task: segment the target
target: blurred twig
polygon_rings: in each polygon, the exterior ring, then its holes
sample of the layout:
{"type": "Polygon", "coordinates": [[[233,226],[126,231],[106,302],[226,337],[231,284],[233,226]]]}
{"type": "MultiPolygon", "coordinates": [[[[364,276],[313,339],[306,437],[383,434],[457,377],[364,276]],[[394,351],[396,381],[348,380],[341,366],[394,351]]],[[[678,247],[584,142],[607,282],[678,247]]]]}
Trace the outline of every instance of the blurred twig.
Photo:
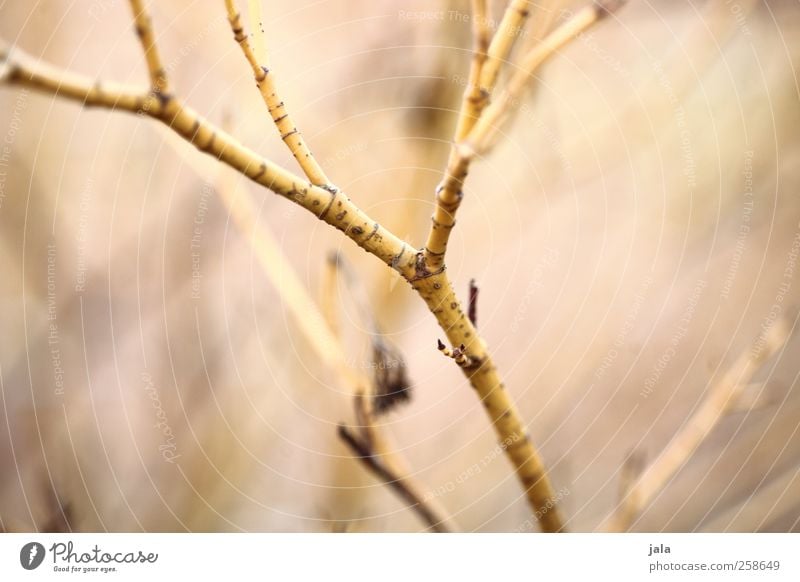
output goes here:
{"type": "Polygon", "coordinates": [[[169,89],[166,70],[163,66],[158,50],[153,31],[151,19],[143,4],[142,0],[130,0],[130,3],[134,18],[136,32],[142,46],[150,77],[152,91],[157,94],[162,93],[168,93],[169,89]]]}
{"type": "Polygon", "coordinates": [[[694,413],[662,452],[646,467],[626,490],[613,514],[606,519],[604,528],[613,531],[625,531],[686,462],[724,416],[735,409],[739,398],[754,376],[768,359],[782,349],[788,339],[791,331],[786,321],[780,319],[772,325],[752,348],[742,353],[719,381],[712,386],[694,413]]]}
{"type": "Polygon", "coordinates": [[[556,54],[560,48],[622,5],[622,1],[607,0],[595,2],[582,8],[548,34],[522,57],[500,98],[489,105],[469,134],[464,139],[460,154],[466,161],[461,163],[468,164],[470,159],[476,155],[486,153],[491,145],[493,136],[508,113],[520,103],[534,73],[548,58],[556,54]]]}
{"type": "Polygon", "coordinates": [[[393,453],[390,453],[383,437],[376,427],[374,416],[367,409],[367,399],[361,394],[355,394],[354,401],[357,421],[359,425],[352,428],[340,423],[338,433],[343,442],[350,448],[359,460],[382,482],[388,486],[416,512],[432,531],[442,533],[451,531],[447,524],[448,519],[438,512],[431,500],[426,500],[418,486],[405,470],[399,467],[393,453]]]}
{"type": "MultiPolygon", "coordinates": [[[[432,531],[445,532],[450,530],[447,524],[453,520],[431,499],[425,499],[423,489],[410,474],[402,460],[382,430],[377,417],[391,410],[399,403],[408,399],[410,387],[405,371],[405,363],[398,349],[384,336],[359,279],[342,257],[335,253],[328,261],[328,270],[342,275],[357,307],[363,324],[369,329],[373,353],[372,368],[374,372],[372,382],[362,376],[362,380],[354,386],[354,405],[356,425],[351,428],[344,424],[339,425],[339,436],[370,471],[399,495],[428,525],[432,531]]],[[[327,288],[325,295],[336,296],[336,288],[327,288]]],[[[328,321],[339,320],[333,312],[326,316],[328,321]]],[[[329,276],[325,280],[335,285],[337,278],[329,276]]],[[[335,309],[331,302],[327,307],[335,309]]],[[[341,336],[337,336],[337,341],[341,343],[341,336]]]]}

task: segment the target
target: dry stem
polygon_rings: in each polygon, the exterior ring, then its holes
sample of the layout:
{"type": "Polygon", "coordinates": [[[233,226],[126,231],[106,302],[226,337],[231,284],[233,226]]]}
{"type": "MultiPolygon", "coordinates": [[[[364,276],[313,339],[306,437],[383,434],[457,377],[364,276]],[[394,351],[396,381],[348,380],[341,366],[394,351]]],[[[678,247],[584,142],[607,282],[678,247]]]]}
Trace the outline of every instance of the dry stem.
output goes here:
{"type": "Polygon", "coordinates": [[[463,96],[455,133],[455,142],[459,141],[465,137],[481,113],[489,97],[489,89],[485,88],[481,83],[482,70],[488,57],[487,53],[491,36],[488,19],[487,0],[472,0],[472,8],[473,56],[471,62],[468,83],[463,96]]]}
{"type": "Polygon", "coordinates": [[[332,192],[310,184],[305,180],[255,153],[173,96],[145,92],[126,86],[93,82],[85,77],[64,72],[44,64],[15,48],[4,51],[0,47],[0,60],[7,59],[6,82],[27,87],[76,101],[86,106],[98,106],[145,115],[163,123],[199,150],[213,156],[253,181],[305,208],[320,219],[340,230],[362,248],[407,277],[412,276],[415,271],[415,249],[382,227],[357,206],[341,191],[332,192]]]}
{"type": "Polygon", "coordinates": [[[387,486],[388,486],[416,512],[433,532],[444,533],[451,531],[446,524],[447,518],[440,514],[430,501],[425,499],[419,486],[408,476],[408,472],[400,466],[395,454],[391,452],[386,440],[377,428],[373,413],[368,408],[368,398],[359,392],[353,397],[358,426],[354,429],[340,423],[338,431],[340,437],[362,463],[387,486]]]}
{"type": "Polygon", "coordinates": [[[485,153],[489,148],[492,136],[508,113],[519,104],[530,82],[530,78],[541,65],[564,45],[599,21],[609,13],[608,3],[594,3],[583,8],[557,27],[523,56],[517,69],[508,84],[500,99],[492,103],[477,122],[467,137],[463,140],[466,146],[462,151],[465,156],[485,153]]]}
{"type": "Polygon", "coordinates": [[[488,51],[488,57],[486,63],[481,72],[480,85],[490,94],[494,88],[500,69],[505,62],[529,15],[531,2],[527,0],[511,0],[491,41],[488,51]]]}
{"type": "Polygon", "coordinates": [[[661,453],[639,476],[627,490],[616,510],[605,522],[604,528],[613,531],[625,531],[686,462],[722,418],[735,407],[739,396],[765,362],[781,349],[789,338],[790,329],[785,321],[779,320],[766,332],[763,341],[740,355],[724,376],[709,391],[694,413],[661,453]]]}
{"type": "MultiPolygon", "coordinates": [[[[527,1],[512,1],[490,46],[488,57],[480,67],[481,80],[479,98],[475,97],[471,80],[465,95],[460,113],[456,138],[451,148],[445,173],[436,190],[436,203],[425,247],[426,261],[431,269],[439,268],[444,264],[447,246],[463,196],[463,186],[473,157],[487,151],[493,134],[506,114],[519,102],[531,76],[540,65],[566,43],[621,5],[621,1],[596,2],[582,9],[548,35],[525,55],[500,99],[487,106],[501,64],[513,44],[516,35],[508,33],[506,29],[520,26],[527,15],[527,1]]],[[[476,55],[472,63],[481,60],[476,55]]]]}
{"type": "Polygon", "coordinates": [[[497,31],[490,41],[486,1],[474,0],[472,17],[474,42],[473,54],[468,83],[463,95],[453,143],[451,147],[445,174],[436,189],[436,203],[424,251],[429,269],[438,269],[444,264],[446,249],[451,230],[455,225],[455,216],[463,197],[462,187],[468,171],[470,159],[461,155],[459,145],[467,136],[488,103],[500,69],[529,13],[529,0],[511,0],[505,12],[497,31]]]}

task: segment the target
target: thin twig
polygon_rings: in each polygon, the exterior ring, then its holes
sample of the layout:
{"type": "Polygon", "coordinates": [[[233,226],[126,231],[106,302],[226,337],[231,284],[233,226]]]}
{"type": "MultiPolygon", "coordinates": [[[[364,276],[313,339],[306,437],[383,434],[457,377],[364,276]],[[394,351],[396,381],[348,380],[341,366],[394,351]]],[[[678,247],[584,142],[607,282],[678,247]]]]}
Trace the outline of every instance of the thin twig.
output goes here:
{"type": "MultiPolygon", "coordinates": [[[[477,154],[484,154],[488,150],[493,136],[508,113],[520,103],[534,73],[548,58],[556,54],[560,48],[595,24],[600,21],[612,11],[617,9],[624,3],[621,1],[606,1],[593,3],[581,9],[557,27],[523,56],[519,65],[500,98],[489,106],[464,140],[460,153],[469,158],[477,154]]],[[[456,164],[465,162],[458,160],[456,164]]]]}
{"type": "MultiPolygon", "coordinates": [[[[349,265],[339,253],[335,253],[328,257],[328,271],[335,270],[337,274],[341,273],[355,304],[365,328],[369,330],[372,351],[373,377],[371,397],[371,408],[377,416],[390,411],[400,404],[409,400],[411,396],[411,385],[406,373],[406,362],[400,350],[385,335],[370,304],[369,298],[365,288],[360,279],[349,265]]],[[[335,314],[327,314],[327,320],[339,321],[335,314]]],[[[326,303],[326,308],[336,310],[331,303],[326,303]]],[[[327,280],[335,282],[335,278],[329,276],[327,280]]],[[[329,288],[329,294],[334,295],[333,288],[329,288]]],[[[336,338],[341,342],[341,336],[336,338]]]]}
{"type": "Polygon", "coordinates": [[[474,44],[472,61],[468,83],[465,89],[458,117],[454,139],[443,178],[436,189],[435,206],[424,250],[426,262],[431,270],[439,269],[444,264],[446,249],[451,230],[455,225],[455,216],[463,197],[462,185],[467,174],[470,160],[461,155],[459,144],[464,140],[480,117],[490,98],[501,66],[519,35],[521,28],[529,14],[529,0],[510,0],[497,31],[489,42],[488,13],[486,2],[474,0],[472,17],[474,44]]]}
{"type": "Polygon", "coordinates": [[[298,162],[303,172],[314,185],[328,188],[332,188],[330,181],[316,160],[301,134],[293,122],[284,103],[280,98],[274,81],[274,77],[266,63],[259,63],[242,23],[241,15],[236,6],[234,0],[225,0],[228,18],[235,39],[239,44],[245,56],[253,71],[257,86],[260,92],[269,114],[280,134],[281,138],[298,162]]]}
{"type": "Polygon", "coordinates": [[[78,102],[85,106],[99,106],[148,116],[163,123],[202,152],[211,155],[253,181],[301,206],[322,220],[340,230],[368,252],[376,256],[406,277],[415,274],[415,249],[385,229],[358,207],[341,191],[333,192],[310,184],[305,180],[257,154],[173,96],[151,94],[132,87],[109,83],[95,82],[83,76],[62,71],[31,57],[15,47],[10,49],[0,46],[0,62],[5,60],[9,68],[6,83],[23,86],[78,102]]]}
{"type": "Polygon", "coordinates": [[[484,64],[488,58],[489,43],[491,38],[491,32],[489,26],[487,0],[472,0],[472,15],[473,53],[467,86],[464,92],[455,131],[455,142],[459,141],[465,137],[480,115],[489,97],[489,90],[482,86],[481,79],[484,64]]]}
{"type": "Polygon", "coordinates": [[[143,49],[150,77],[151,90],[156,93],[169,93],[169,88],[166,70],[161,61],[154,35],[151,18],[144,4],[144,0],[129,0],[133,13],[136,33],[139,39],[143,49]]]}
{"type": "MultiPolygon", "coordinates": [[[[428,526],[431,530],[439,532],[448,531],[447,523],[453,521],[433,499],[426,499],[422,494],[423,489],[410,474],[404,461],[391,444],[389,438],[380,428],[377,417],[395,407],[397,403],[409,399],[409,388],[405,373],[405,364],[399,352],[384,338],[374,313],[370,308],[366,292],[355,274],[339,254],[335,254],[328,259],[328,268],[342,274],[357,306],[363,323],[372,332],[370,337],[373,347],[373,363],[376,373],[371,381],[361,375],[358,381],[353,383],[355,409],[357,426],[352,430],[342,423],[339,427],[339,436],[365,465],[372,472],[385,484],[391,487],[428,526]],[[381,370],[392,372],[384,375],[381,370]]],[[[327,314],[327,320],[339,319],[333,314],[327,314]]],[[[336,291],[329,287],[328,291],[332,296],[336,291]]],[[[329,276],[328,281],[335,283],[335,278],[329,276]]],[[[336,341],[341,344],[341,337],[337,336],[336,341]]],[[[331,308],[333,304],[325,304],[331,308]]]]}
{"type": "Polygon", "coordinates": [[[469,368],[475,365],[477,363],[466,354],[466,349],[463,343],[458,347],[451,350],[440,340],[437,339],[437,348],[443,355],[454,360],[459,367],[465,368],[469,368]]]}
{"type": "Polygon", "coordinates": [[[338,435],[360,461],[382,482],[388,486],[416,512],[432,531],[439,533],[446,533],[450,531],[446,524],[445,518],[437,513],[430,501],[425,499],[413,481],[392,466],[388,455],[379,451],[380,445],[376,442],[379,438],[374,429],[374,425],[365,412],[364,407],[365,399],[359,395],[355,396],[356,416],[361,418],[362,425],[358,430],[350,428],[343,424],[338,426],[338,435]]]}
{"type": "Polygon", "coordinates": [[[514,44],[519,37],[530,12],[531,2],[527,0],[511,0],[491,41],[488,51],[488,57],[481,73],[481,85],[488,93],[492,92],[502,65],[506,62],[508,56],[514,44]]]}
{"type": "Polygon", "coordinates": [[[664,487],[672,477],[688,460],[723,417],[735,408],[739,396],[765,362],[780,350],[789,338],[791,330],[785,321],[779,319],[752,348],[742,353],[718,382],[712,386],[694,413],[661,453],[639,476],[628,490],[612,515],[605,520],[604,528],[613,531],[625,531],[664,487]]]}
{"type": "Polygon", "coordinates": [[[504,31],[504,23],[514,27],[518,19],[524,19],[527,15],[527,2],[512,2],[490,46],[488,59],[482,66],[483,80],[481,86],[487,97],[480,102],[480,107],[468,107],[468,116],[473,122],[468,132],[456,139],[451,148],[445,173],[436,190],[436,203],[425,247],[426,262],[431,269],[440,268],[444,264],[447,246],[463,196],[463,186],[472,160],[476,155],[486,153],[493,136],[504,116],[519,103],[532,75],[539,66],[562,46],[622,4],[622,0],[604,0],[586,6],[557,28],[526,54],[499,100],[491,103],[483,110],[492,91],[502,60],[510,49],[516,36],[504,31]]]}
{"type": "Polygon", "coordinates": [[[476,284],[474,279],[471,279],[469,283],[468,304],[468,316],[471,323],[477,327],[477,306],[479,293],[479,289],[476,284]]]}

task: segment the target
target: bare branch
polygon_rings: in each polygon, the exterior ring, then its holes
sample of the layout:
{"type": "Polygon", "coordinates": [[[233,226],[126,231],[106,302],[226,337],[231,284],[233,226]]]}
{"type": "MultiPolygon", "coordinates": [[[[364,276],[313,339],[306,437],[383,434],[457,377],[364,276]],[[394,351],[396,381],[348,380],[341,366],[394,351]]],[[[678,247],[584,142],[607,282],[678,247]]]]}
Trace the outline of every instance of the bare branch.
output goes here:
{"type": "MultiPolygon", "coordinates": [[[[441,509],[435,506],[432,499],[427,499],[421,494],[422,488],[413,478],[405,467],[406,463],[391,445],[388,437],[381,431],[376,417],[389,411],[400,402],[409,399],[409,384],[405,374],[405,364],[399,351],[384,338],[374,313],[369,307],[369,302],[362,284],[341,256],[335,254],[328,258],[329,268],[344,276],[364,324],[372,331],[370,338],[372,342],[375,374],[372,382],[362,377],[352,384],[357,425],[355,429],[350,429],[343,424],[339,426],[339,436],[365,465],[372,472],[385,484],[391,487],[428,525],[434,531],[447,531],[446,522],[450,520],[441,509]],[[395,359],[387,363],[387,358],[395,359]]],[[[340,351],[344,351],[340,337],[336,337],[340,351]]],[[[328,320],[336,319],[333,314],[327,314],[328,320]]]]}
{"type": "Polygon", "coordinates": [[[388,486],[416,512],[432,531],[442,533],[450,531],[447,525],[447,518],[439,513],[430,500],[426,500],[416,484],[398,467],[390,454],[382,450],[384,446],[382,438],[375,429],[374,417],[367,411],[365,397],[357,394],[354,399],[357,417],[360,427],[352,429],[343,424],[338,427],[339,436],[361,462],[383,483],[388,486]]]}
{"type": "MultiPolygon", "coordinates": [[[[508,32],[507,28],[513,31],[527,16],[527,1],[512,1],[490,47],[488,60],[483,64],[481,88],[488,98],[480,100],[480,107],[469,107],[468,118],[474,121],[465,135],[458,136],[451,149],[444,175],[436,190],[436,204],[424,251],[427,264],[432,269],[441,268],[444,263],[447,246],[463,196],[463,186],[472,160],[475,156],[486,152],[491,138],[505,115],[519,102],[532,74],[548,57],[554,54],[559,48],[607,14],[609,9],[618,7],[622,2],[597,2],[585,7],[551,33],[525,55],[500,100],[493,102],[483,111],[494,85],[500,65],[511,47],[516,36],[508,32]]],[[[459,123],[459,129],[471,124],[459,123]]]]}
{"type": "Polygon", "coordinates": [[[86,106],[98,106],[146,115],[163,123],[202,152],[211,155],[257,183],[303,207],[322,220],[340,230],[364,249],[408,278],[415,273],[416,250],[385,229],[358,207],[341,191],[333,192],[313,185],[254,152],[174,97],[144,92],[124,86],[94,82],[85,77],[64,72],[39,62],[15,47],[0,55],[0,64],[5,60],[10,68],[6,83],[24,86],[76,101],[86,106]]]}
{"type": "Polygon", "coordinates": [[[514,44],[519,37],[523,27],[529,15],[532,3],[528,0],[511,0],[507,8],[488,49],[488,59],[481,73],[481,80],[480,84],[488,93],[492,92],[502,65],[506,62],[508,56],[514,44]]]}
{"type": "MultiPolygon", "coordinates": [[[[373,389],[371,393],[371,408],[377,416],[393,410],[396,406],[409,400],[411,396],[411,384],[407,376],[405,359],[400,351],[385,335],[370,304],[369,297],[361,281],[353,270],[339,253],[329,256],[327,270],[342,274],[352,296],[360,317],[366,328],[370,330],[370,342],[372,350],[373,389]]],[[[327,320],[339,321],[335,314],[329,313],[327,320]]],[[[333,309],[332,305],[328,304],[328,309],[333,309]]],[[[336,339],[341,342],[341,336],[336,339]]]]}
{"type": "Polygon", "coordinates": [[[547,35],[544,39],[525,54],[501,97],[489,106],[464,141],[466,147],[462,148],[461,153],[468,158],[487,151],[491,143],[491,139],[508,113],[520,103],[534,73],[548,58],[556,54],[560,48],[593,25],[602,20],[609,10],[619,8],[624,2],[596,2],[581,9],[547,35]]]}
{"type": "Polygon", "coordinates": [[[734,408],[740,395],[766,361],[779,351],[788,340],[791,330],[785,321],[779,319],[753,347],[740,355],[728,371],[709,391],[694,413],[657,458],[642,471],[612,515],[606,520],[604,527],[612,531],[625,531],[663,488],[673,476],[688,460],[721,419],[734,408]]]}
{"type": "Polygon", "coordinates": [[[465,137],[480,115],[489,97],[489,91],[481,85],[481,76],[484,64],[488,57],[487,53],[491,36],[490,32],[487,5],[487,0],[472,0],[473,55],[470,68],[468,83],[463,95],[455,132],[455,142],[459,141],[465,137]]]}
{"type": "Polygon", "coordinates": [[[0,43],[0,80],[7,84],[30,87],[42,92],[73,100],[85,106],[97,106],[145,115],[157,120],[204,153],[208,153],[253,181],[292,201],[341,231],[358,245],[400,273],[423,299],[452,345],[464,345],[464,355],[480,365],[462,369],[482,401],[500,442],[514,444],[504,449],[522,484],[531,507],[539,517],[541,528],[546,531],[562,531],[563,524],[558,511],[552,508],[553,489],[539,454],[528,438],[518,411],[505,389],[484,343],[462,309],[443,266],[431,270],[424,254],[382,227],[340,191],[307,184],[304,180],[255,153],[171,95],[156,91],[143,91],[119,85],[103,84],[50,67],[16,49],[10,50],[0,43]]]}

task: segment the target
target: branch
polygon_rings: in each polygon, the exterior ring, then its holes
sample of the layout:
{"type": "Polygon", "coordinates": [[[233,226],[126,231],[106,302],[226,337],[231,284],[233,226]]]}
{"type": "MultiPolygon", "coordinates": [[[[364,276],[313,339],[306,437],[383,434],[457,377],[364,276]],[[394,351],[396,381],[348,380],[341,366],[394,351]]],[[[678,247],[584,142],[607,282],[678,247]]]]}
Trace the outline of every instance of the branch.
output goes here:
{"type": "Polygon", "coordinates": [[[550,57],[556,54],[560,48],[617,9],[625,2],[618,0],[606,0],[596,2],[584,7],[555,29],[523,56],[521,62],[500,99],[489,106],[464,141],[464,146],[461,150],[462,155],[469,157],[486,152],[490,146],[491,138],[501,124],[504,117],[519,104],[535,71],[550,57]]]}
{"type": "Polygon", "coordinates": [[[154,93],[168,93],[169,89],[166,71],[162,64],[157,47],[154,36],[151,19],[146,9],[142,0],[129,0],[133,13],[136,33],[139,39],[143,49],[150,77],[151,89],[154,93]]]}
{"type": "Polygon", "coordinates": [[[489,97],[490,90],[482,85],[481,78],[484,65],[488,58],[487,53],[491,36],[489,26],[487,0],[472,0],[472,15],[473,55],[471,63],[468,84],[463,94],[461,107],[456,126],[455,139],[456,143],[465,137],[480,115],[489,97]]]}
{"type": "Polygon", "coordinates": [[[235,39],[239,44],[246,58],[252,69],[257,85],[271,118],[279,132],[282,140],[287,146],[312,184],[330,189],[330,181],[318,163],[290,117],[285,104],[278,95],[273,75],[268,67],[260,65],[257,59],[241,21],[241,15],[235,5],[234,0],[225,0],[228,18],[235,39]]]}
{"type": "Polygon", "coordinates": [[[363,395],[357,394],[354,398],[357,420],[360,425],[356,431],[341,423],[338,428],[338,435],[364,465],[383,483],[388,486],[416,512],[432,531],[439,533],[445,533],[450,531],[446,524],[446,518],[438,513],[430,501],[425,499],[414,481],[397,466],[391,455],[385,450],[386,446],[375,428],[374,418],[368,413],[363,395]]]}
{"type": "Polygon", "coordinates": [[[511,0],[507,8],[489,47],[487,61],[481,73],[480,85],[490,94],[494,88],[500,69],[505,62],[530,13],[529,5],[532,3],[528,0],[511,0]]]}
{"type": "Polygon", "coordinates": [[[426,261],[431,269],[440,268],[443,264],[450,233],[455,224],[455,215],[463,198],[462,185],[468,171],[469,160],[460,154],[459,145],[467,136],[488,103],[500,68],[517,37],[520,29],[529,14],[529,0],[511,0],[505,12],[497,31],[489,44],[488,13],[486,1],[474,0],[472,17],[474,42],[473,56],[468,83],[463,96],[453,143],[451,147],[445,174],[436,189],[436,204],[424,251],[426,261]]]}
{"type": "Polygon", "coordinates": [[[728,371],[709,391],[694,413],[657,458],[641,472],[633,484],[629,487],[613,514],[606,519],[604,528],[613,531],[626,531],[637,517],[665,486],[676,472],[681,469],[722,418],[735,408],[739,397],[765,362],[780,350],[789,338],[791,330],[785,321],[779,319],[753,348],[741,354],[728,371]]]}
{"type": "MultiPolygon", "coordinates": [[[[370,301],[365,288],[350,266],[339,253],[334,253],[328,260],[328,271],[334,274],[327,277],[328,282],[336,283],[335,275],[342,274],[359,312],[359,316],[366,328],[370,330],[370,339],[373,363],[373,389],[371,393],[371,408],[377,416],[390,411],[397,405],[409,400],[411,396],[411,386],[406,373],[406,362],[401,352],[385,335],[370,305],[370,301]]],[[[326,319],[338,327],[338,319],[334,312],[335,308],[332,302],[326,302],[326,319]]],[[[341,336],[337,334],[336,339],[341,343],[341,336]]],[[[332,296],[334,287],[329,287],[332,296]]]]}
{"type": "Polygon", "coordinates": [[[504,450],[515,469],[519,480],[523,485],[528,501],[539,521],[541,529],[546,532],[559,532],[565,529],[558,507],[553,505],[556,497],[542,459],[530,439],[517,409],[504,385],[485,343],[463,310],[445,270],[432,273],[426,269],[424,257],[421,252],[418,256],[418,275],[411,280],[412,287],[424,299],[452,346],[459,346],[460,351],[470,362],[470,366],[460,368],[481,400],[504,450]]]}
{"type": "Polygon", "coordinates": [[[518,104],[531,76],[540,65],[566,43],[622,4],[622,0],[604,0],[588,5],[547,36],[524,56],[521,63],[500,100],[486,107],[487,102],[495,83],[500,65],[510,49],[516,36],[508,32],[521,25],[527,15],[527,1],[512,1],[490,47],[488,59],[482,69],[481,90],[485,96],[478,106],[462,107],[460,120],[466,116],[473,123],[459,122],[459,131],[469,125],[469,131],[457,136],[451,148],[445,173],[436,190],[436,204],[425,248],[426,261],[431,268],[440,268],[444,264],[447,245],[463,195],[462,189],[472,160],[475,156],[486,152],[491,137],[504,116],[514,105],[518,104]]]}
{"type": "Polygon", "coordinates": [[[517,409],[507,393],[483,341],[461,307],[444,268],[429,269],[424,254],[382,227],[338,190],[329,190],[310,184],[252,151],[172,96],[156,92],[147,92],[120,85],[104,84],[48,66],[16,49],[11,50],[0,43],[0,82],[23,86],[76,101],[84,106],[99,106],[148,116],[162,123],[202,152],[210,154],[255,182],[292,201],[341,231],[358,245],[400,273],[425,302],[453,346],[465,345],[465,353],[476,365],[462,370],[481,399],[498,437],[523,486],[530,505],[545,531],[561,531],[563,524],[558,511],[552,507],[554,495],[541,458],[528,437],[517,409]]]}

